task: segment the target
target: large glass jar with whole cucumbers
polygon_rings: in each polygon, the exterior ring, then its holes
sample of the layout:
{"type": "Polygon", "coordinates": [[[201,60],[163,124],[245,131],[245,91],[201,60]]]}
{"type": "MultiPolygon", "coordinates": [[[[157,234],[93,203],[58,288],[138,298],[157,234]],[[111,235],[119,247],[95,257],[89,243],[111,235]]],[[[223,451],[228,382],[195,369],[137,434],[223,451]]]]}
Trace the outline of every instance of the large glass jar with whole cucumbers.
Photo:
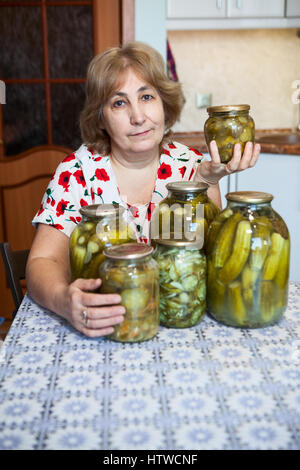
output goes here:
{"type": "Polygon", "coordinates": [[[78,278],[99,278],[98,269],[100,264],[104,259],[103,250],[106,246],[133,241],[134,234],[128,225],[125,219],[125,211],[120,205],[106,204],[101,204],[97,205],[90,205],[84,206],[79,210],[82,217],[81,222],[77,225],[71,234],[69,244],[72,281],[78,278]]]}
{"type": "Polygon", "coordinates": [[[160,301],[160,323],[168,327],[181,328],[192,327],[199,323],[204,315],[206,306],[206,257],[204,251],[199,248],[199,242],[192,242],[173,240],[165,240],[161,239],[157,240],[155,256],[159,269],[160,301]]]}
{"type": "Polygon", "coordinates": [[[284,313],[287,304],[290,250],[290,241],[288,229],[282,218],[271,206],[273,195],[262,192],[245,191],[229,193],[226,196],[228,203],[227,207],[218,215],[209,228],[207,249],[208,265],[207,303],[209,312],[219,321],[232,326],[253,328],[270,325],[278,321],[284,313]]]}
{"type": "Polygon", "coordinates": [[[166,198],[162,200],[152,217],[151,226],[151,240],[155,241],[160,238],[169,239],[193,241],[200,240],[205,241],[208,228],[211,222],[220,211],[213,201],[208,197],[207,193],[208,185],[200,182],[182,181],[167,183],[168,194],[166,198]]]}
{"type": "Polygon", "coordinates": [[[99,268],[99,275],[102,280],[100,288],[100,293],[118,293],[121,297],[121,304],[125,307],[126,311],[124,321],[114,327],[114,332],[108,338],[121,342],[141,342],[152,338],[157,333],[159,325],[159,295],[158,272],[157,264],[152,257],[153,247],[139,243],[129,243],[120,245],[108,247],[103,252],[106,258],[99,268]]]}
{"type": "Polygon", "coordinates": [[[254,121],[249,114],[250,106],[248,105],[225,105],[223,106],[216,106],[207,108],[207,110],[209,117],[204,125],[204,132],[207,145],[213,140],[215,140],[219,151],[221,162],[226,163],[232,158],[234,145],[240,142],[242,153],[247,141],[254,142],[255,132],[255,126],[254,121]]]}

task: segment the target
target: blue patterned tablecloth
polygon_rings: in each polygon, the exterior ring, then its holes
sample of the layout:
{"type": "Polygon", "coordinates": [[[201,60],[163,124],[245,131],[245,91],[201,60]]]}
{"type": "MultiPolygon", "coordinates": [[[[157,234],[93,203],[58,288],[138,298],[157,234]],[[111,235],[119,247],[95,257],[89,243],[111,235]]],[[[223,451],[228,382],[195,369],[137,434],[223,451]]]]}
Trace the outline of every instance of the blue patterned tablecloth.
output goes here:
{"type": "Polygon", "coordinates": [[[90,339],[80,334],[58,316],[41,308],[26,295],[0,351],[0,449],[82,449],[129,450],[270,449],[300,449],[300,283],[290,283],[288,308],[282,320],[275,326],[262,329],[245,330],[222,326],[207,315],[197,327],[182,330],[160,327],[159,333],[153,340],[138,344],[122,344],[103,339],[90,339]]]}

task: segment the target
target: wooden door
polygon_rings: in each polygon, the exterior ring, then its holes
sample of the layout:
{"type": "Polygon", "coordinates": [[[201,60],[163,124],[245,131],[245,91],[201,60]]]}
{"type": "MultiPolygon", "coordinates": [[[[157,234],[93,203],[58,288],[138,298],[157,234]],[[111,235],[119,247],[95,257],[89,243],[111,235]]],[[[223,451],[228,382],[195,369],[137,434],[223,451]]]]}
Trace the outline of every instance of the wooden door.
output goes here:
{"type": "MultiPolygon", "coordinates": [[[[109,47],[115,46],[134,38],[134,0],[34,0],[26,1],[0,0],[0,42],[1,46],[0,79],[5,85],[6,103],[0,107],[0,241],[9,241],[14,249],[23,249],[30,248],[34,234],[34,230],[31,225],[31,220],[38,208],[47,184],[57,165],[66,154],[78,148],[81,142],[79,126],[79,113],[83,106],[85,97],[84,91],[86,68],[92,57],[109,47]]],[[[3,263],[0,261],[0,316],[10,319],[13,309],[13,304],[4,273],[3,263]]]]}

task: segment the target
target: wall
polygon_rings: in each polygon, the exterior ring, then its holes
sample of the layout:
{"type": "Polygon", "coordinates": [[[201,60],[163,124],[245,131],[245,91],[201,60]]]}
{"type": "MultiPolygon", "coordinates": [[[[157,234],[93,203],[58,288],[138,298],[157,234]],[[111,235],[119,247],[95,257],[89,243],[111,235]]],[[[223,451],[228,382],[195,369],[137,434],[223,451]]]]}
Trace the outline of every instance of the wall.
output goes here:
{"type": "Polygon", "coordinates": [[[135,0],[135,40],[145,42],[160,52],[166,62],[166,28],[165,24],[166,0],[135,0]]]}
{"type": "Polygon", "coordinates": [[[195,92],[212,93],[212,105],[247,103],[251,105],[251,113],[258,129],[285,128],[292,128],[297,125],[299,117],[299,105],[291,103],[294,90],[291,83],[295,80],[300,80],[300,39],[297,35],[297,29],[281,29],[267,30],[179,31],[168,31],[168,37],[176,64],[179,79],[182,83],[186,99],[186,103],[179,123],[173,129],[177,131],[201,131],[207,116],[206,109],[197,109],[195,105],[195,92]]]}

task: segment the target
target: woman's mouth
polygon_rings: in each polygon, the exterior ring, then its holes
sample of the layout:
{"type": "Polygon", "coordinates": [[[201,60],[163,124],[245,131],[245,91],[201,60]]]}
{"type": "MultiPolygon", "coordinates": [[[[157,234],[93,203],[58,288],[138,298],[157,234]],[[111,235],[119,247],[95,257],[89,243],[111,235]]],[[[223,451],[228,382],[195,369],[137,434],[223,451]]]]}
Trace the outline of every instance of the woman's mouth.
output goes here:
{"type": "Polygon", "coordinates": [[[150,132],[150,128],[149,130],[145,130],[145,131],[134,134],[133,134],[130,136],[137,137],[141,137],[146,135],[150,132]]]}

